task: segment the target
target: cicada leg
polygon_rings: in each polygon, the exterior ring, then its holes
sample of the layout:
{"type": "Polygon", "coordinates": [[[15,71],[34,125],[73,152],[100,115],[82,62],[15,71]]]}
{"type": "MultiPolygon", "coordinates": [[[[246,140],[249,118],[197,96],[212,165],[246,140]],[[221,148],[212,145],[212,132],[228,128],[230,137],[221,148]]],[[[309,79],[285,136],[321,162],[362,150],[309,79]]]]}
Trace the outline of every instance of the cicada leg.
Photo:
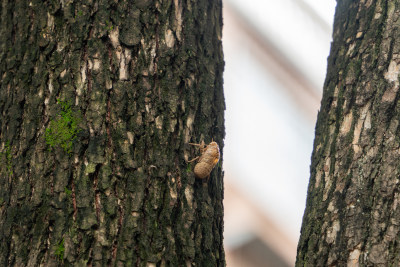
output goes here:
{"type": "Polygon", "coordinates": [[[191,143],[188,144],[196,146],[201,146],[201,144],[191,143]]]}
{"type": "Polygon", "coordinates": [[[190,163],[200,158],[200,156],[198,156],[194,158],[193,159],[188,161],[188,163],[190,163]]]}

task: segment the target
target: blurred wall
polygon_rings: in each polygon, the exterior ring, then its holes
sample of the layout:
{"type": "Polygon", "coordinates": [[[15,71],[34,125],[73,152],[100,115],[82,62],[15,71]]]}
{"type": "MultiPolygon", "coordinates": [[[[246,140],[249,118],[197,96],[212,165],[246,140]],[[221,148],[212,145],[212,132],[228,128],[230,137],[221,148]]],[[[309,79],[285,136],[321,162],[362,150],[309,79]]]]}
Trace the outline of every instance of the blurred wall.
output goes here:
{"type": "Polygon", "coordinates": [[[306,198],[315,122],[320,101],[331,37],[330,20],[325,21],[317,10],[304,1],[289,0],[275,1],[254,1],[226,0],[224,4],[224,25],[223,42],[226,65],[224,80],[226,104],[226,136],[224,152],[225,187],[225,246],[228,266],[294,266],[297,241],[306,198]]]}

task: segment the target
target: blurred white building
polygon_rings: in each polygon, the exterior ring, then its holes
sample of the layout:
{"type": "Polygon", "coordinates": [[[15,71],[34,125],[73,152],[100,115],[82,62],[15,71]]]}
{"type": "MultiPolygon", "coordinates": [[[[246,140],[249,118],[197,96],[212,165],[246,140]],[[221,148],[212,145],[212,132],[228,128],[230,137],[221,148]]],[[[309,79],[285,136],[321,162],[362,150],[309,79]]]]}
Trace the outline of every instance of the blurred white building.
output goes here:
{"type": "Polygon", "coordinates": [[[237,0],[224,0],[224,26],[223,41],[226,65],[224,77],[224,83],[226,103],[226,135],[224,151],[225,191],[225,246],[228,267],[285,266],[294,266],[296,247],[305,205],[316,116],[320,103],[330,45],[335,0],[255,0],[251,1],[237,0]]]}

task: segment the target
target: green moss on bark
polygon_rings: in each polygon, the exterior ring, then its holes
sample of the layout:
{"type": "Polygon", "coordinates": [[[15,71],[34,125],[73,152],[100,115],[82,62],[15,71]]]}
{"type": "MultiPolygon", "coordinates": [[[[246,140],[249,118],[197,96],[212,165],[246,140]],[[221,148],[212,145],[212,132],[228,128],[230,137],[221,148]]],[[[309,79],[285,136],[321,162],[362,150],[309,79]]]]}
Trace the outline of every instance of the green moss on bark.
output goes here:
{"type": "Polygon", "coordinates": [[[61,109],[55,118],[50,121],[48,128],[46,128],[45,138],[50,150],[56,147],[60,147],[67,153],[72,153],[73,143],[77,136],[77,135],[81,130],[78,125],[80,123],[81,119],[79,112],[73,110],[70,103],[59,100],[57,100],[57,104],[60,105],[61,109]]]}

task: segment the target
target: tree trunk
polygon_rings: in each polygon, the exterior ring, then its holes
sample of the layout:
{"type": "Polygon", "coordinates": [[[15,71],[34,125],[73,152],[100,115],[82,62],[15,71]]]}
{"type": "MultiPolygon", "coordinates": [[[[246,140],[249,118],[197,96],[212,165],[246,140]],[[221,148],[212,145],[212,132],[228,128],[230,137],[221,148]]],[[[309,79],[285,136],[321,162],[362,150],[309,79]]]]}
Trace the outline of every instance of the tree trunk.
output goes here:
{"type": "Polygon", "coordinates": [[[323,97],[316,127],[314,149],[312,157],[311,174],[306,207],[297,254],[297,266],[400,266],[400,179],[400,129],[399,125],[400,113],[399,88],[400,54],[400,7],[397,1],[354,1],[344,0],[337,3],[331,52],[328,62],[328,70],[324,88],[323,97]]]}
{"type": "Polygon", "coordinates": [[[216,165],[208,180],[194,179],[193,166],[186,161],[199,155],[199,149],[187,144],[216,141],[222,150],[224,133],[224,100],[222,86],[223,58],[221,42],[222,14],[222,1],[142,0],[135,1],[119,0],[58,1],[54,0],[2,0],[0,10],[0,69],[1,73],[0,106],[0,266],[189,266],[224,266],[223,233],[223,178],[221,164],[216,165]]]}

